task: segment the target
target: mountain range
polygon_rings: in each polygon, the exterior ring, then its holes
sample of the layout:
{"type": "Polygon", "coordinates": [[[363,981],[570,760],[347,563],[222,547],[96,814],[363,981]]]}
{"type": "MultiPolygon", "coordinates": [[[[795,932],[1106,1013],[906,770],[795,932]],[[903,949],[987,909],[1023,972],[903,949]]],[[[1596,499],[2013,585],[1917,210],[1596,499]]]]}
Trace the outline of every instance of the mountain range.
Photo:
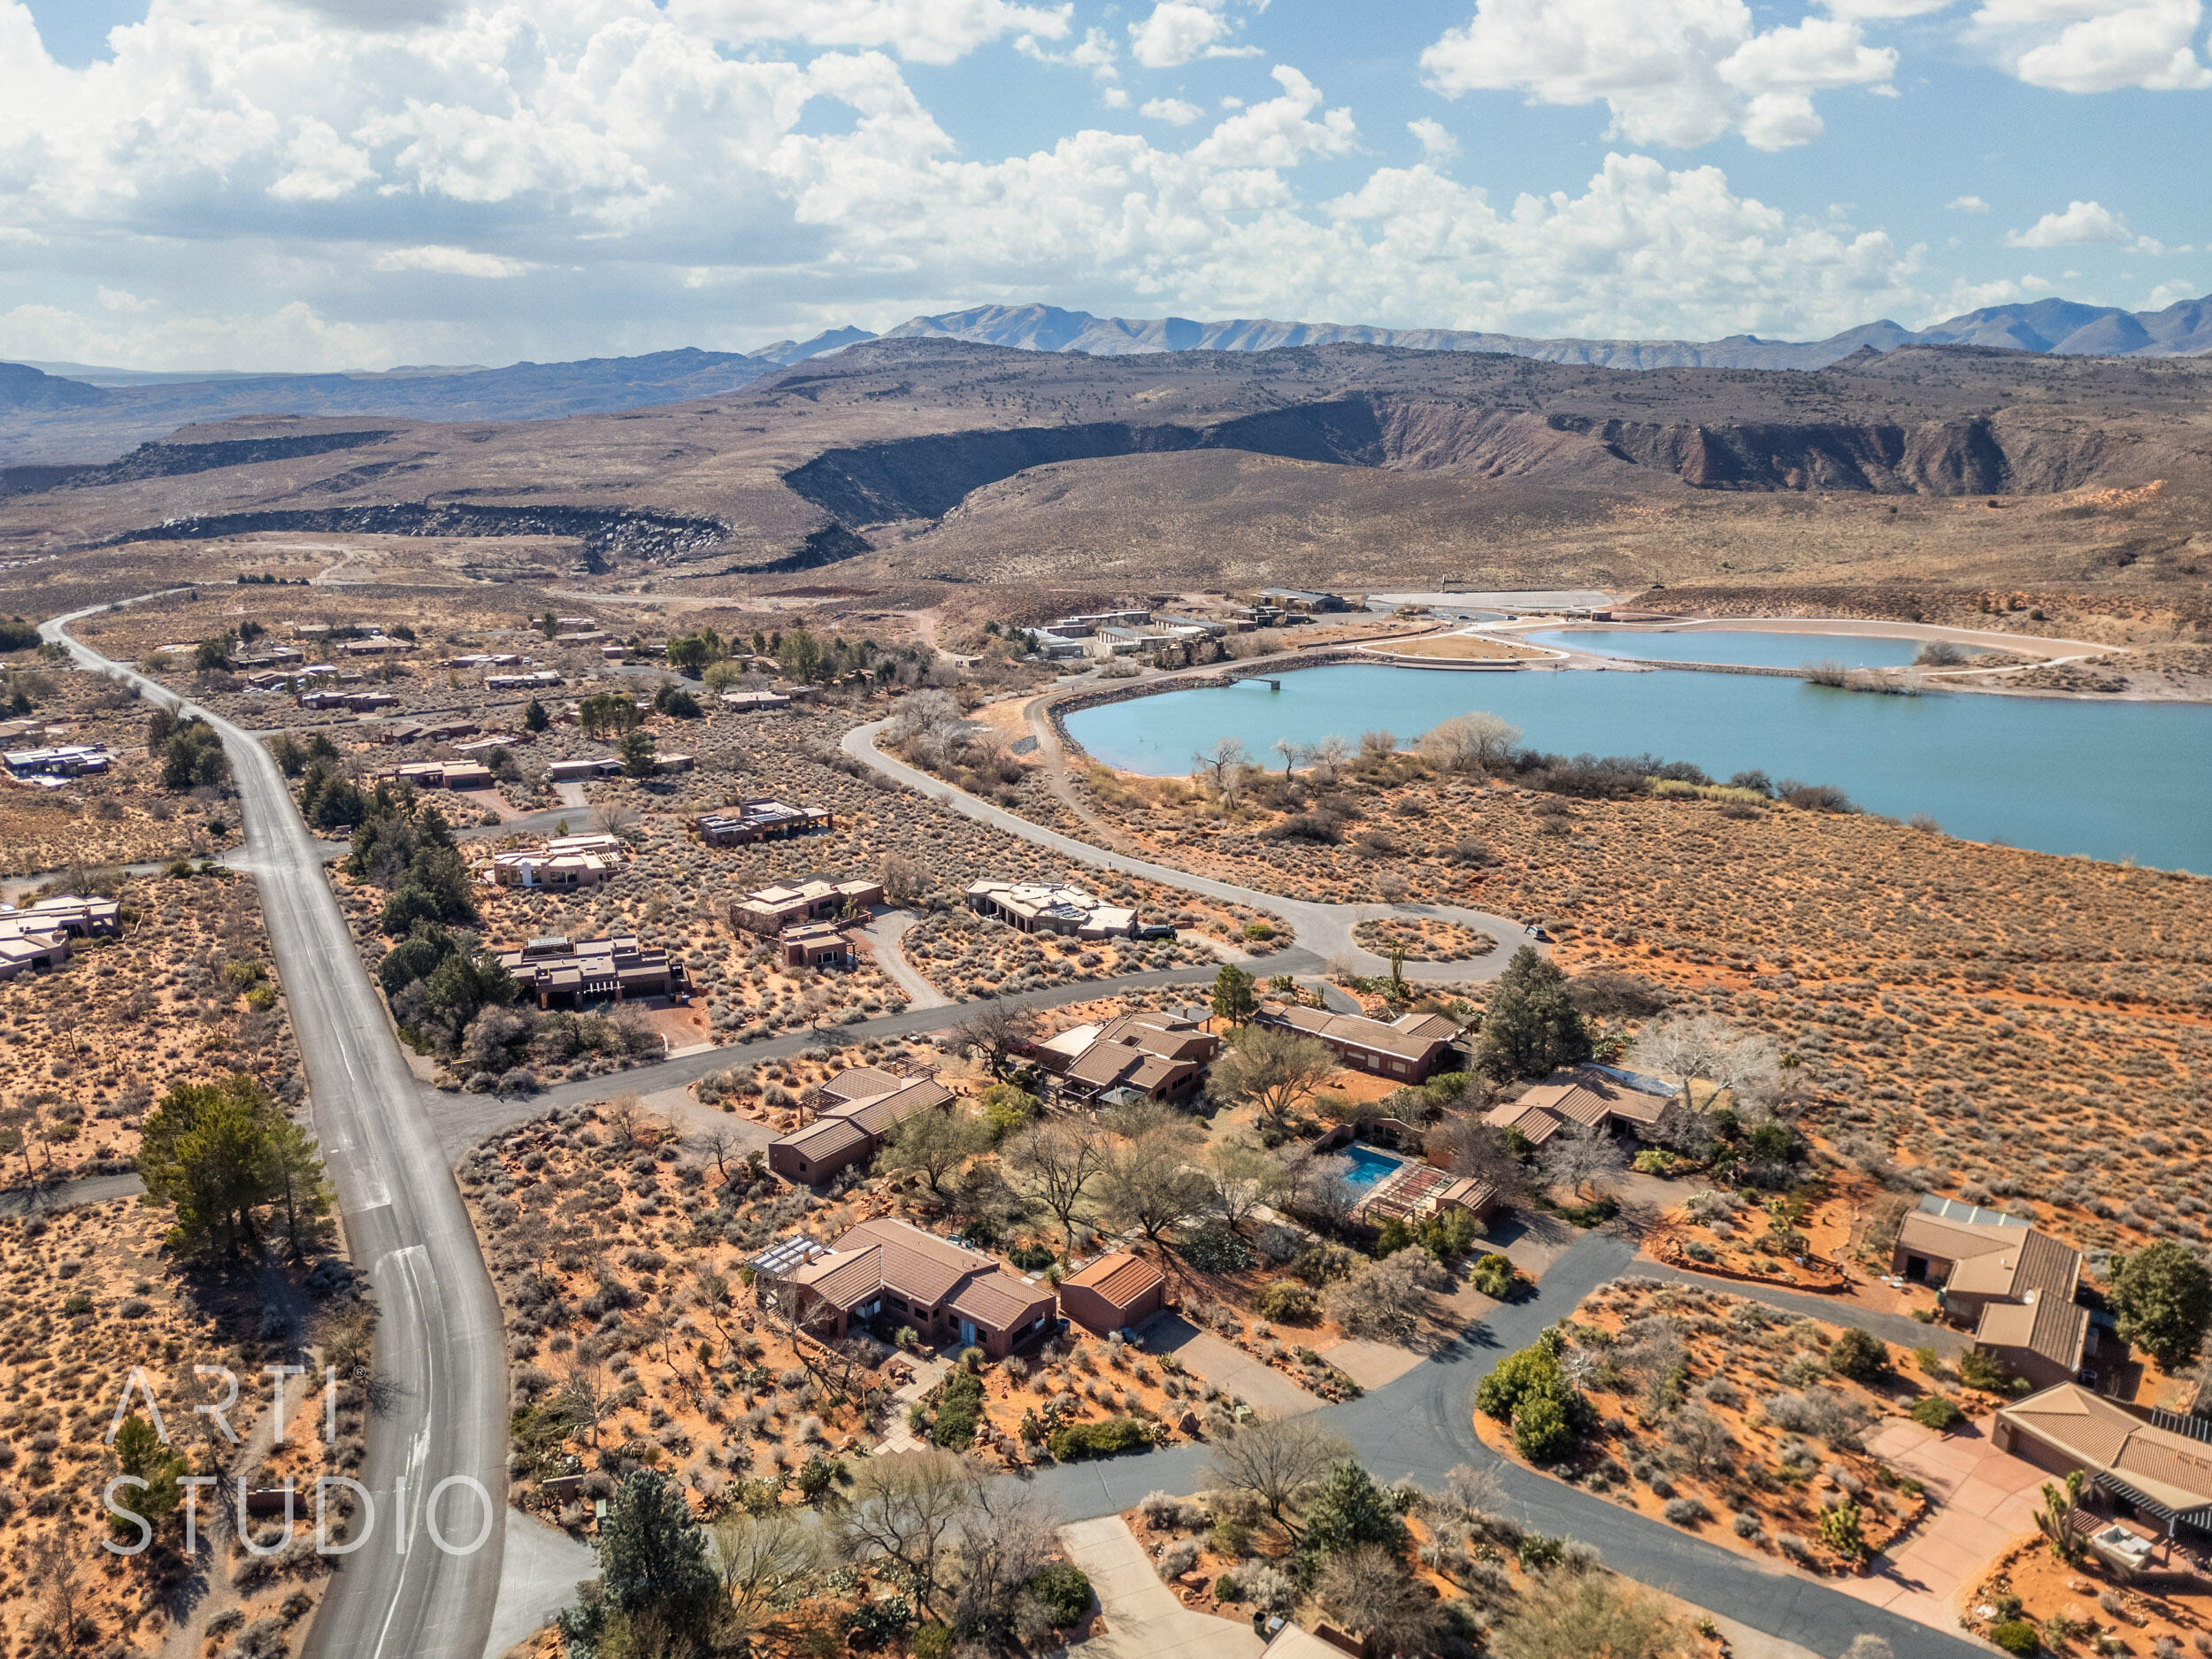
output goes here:
{"type": "MultiPolygon", "coordinates": [[[[536,420],[682,403],[727,394],[763,378],[878,336],[849,326],[739,354],[682,349],[634,357],[488,368],[409,368],[381,373],[276,375],[220,373],[200,379],[67,365],[0,364],[0,494],[26,481],[6,478],[5,467],[60,465],[98,463],[186,426],[256,414],[404,417],[439,422],[536,420]]],[[[2212,353],[2212,296],[2145,313],[2054,299],[1978,310],[1916,332],[1886,319],[1816,342],[1774,341],[1744,334],[1713,342],[1541,339],[1484,332],[1250,319],[1117,319],[1046,305],[989,306],[912,319],[887,332],[886,339],[957,342],[1042,352],[1110,356],[1195,351],[1252,352],[1286,348],[1348,345],[1507,355],[1562,364],[1632,371],[1686,368],[1813,371],[1865,350],[1885,353],[1907,346],[1962,346],[2073,356],[2182,357],[2212,353]]]]}

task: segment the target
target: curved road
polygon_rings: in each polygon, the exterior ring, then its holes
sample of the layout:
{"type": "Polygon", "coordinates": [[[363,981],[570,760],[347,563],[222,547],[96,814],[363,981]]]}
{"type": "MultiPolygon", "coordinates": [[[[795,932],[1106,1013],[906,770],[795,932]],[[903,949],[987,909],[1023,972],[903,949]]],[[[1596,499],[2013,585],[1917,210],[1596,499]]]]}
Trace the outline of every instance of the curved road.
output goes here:
{"type": "Polygon", "coordinates": [[[250,734],[69,637],[65,626],[102,605],[42,624],[42,635],[64,645],[81,665],[122,679],[159,702],[206,718],[222,737],[236,780],[247,843],[227,861],[257,879],[277,970],[308,1074],[315,1128],[335,1187],[354,1262],[367,1271],[380,1305],[376,1365],[392,1396],[373,1422],[361,1479],[372,1495],[375,1524],[359,1551],[342,1557],[303,1648],[308,1659],[480,1659],[500,1585],[505,1522],[506,1363],[500,1310],[469,1221],[420,1096],[323,874],[322,848],[305,830],[273,760],[250,734]],[[442,1481],[472,1479],[489,1498],[489,1516],[465,1486],[448,1490],[434,1510],[440,1534],[458,1550],[489,1520],[480,1548],[449,1555],[430,1538],[426,1501],[442,1481]]]}
{"type": "Polygon", "coordinates": [[[841,741],[843,750],[877,772],[973,819],[1051,850],[1075,861],[1274,914],[1291,923],[1301,951],[1324,965],[1342,961],[1364,976],[1388,972],[1386,959],[1353,942],[1353,928],[1363,921],[1392,917],[1425,917],[1459,923],[1492,937],[1500,947],[1483,957],[1455,962],[1403,964],[1403,973],[1411,979],[1457,982],[1489,980],[1502,974],[1517,947],[1532,943],[1523,925],[1505,918],[1452,905],[1340,904],[1291,899],[1210,878],[1092,845],[1019,817],[883,753],[874,743],[888,719],[851,729],[841,741]]]}

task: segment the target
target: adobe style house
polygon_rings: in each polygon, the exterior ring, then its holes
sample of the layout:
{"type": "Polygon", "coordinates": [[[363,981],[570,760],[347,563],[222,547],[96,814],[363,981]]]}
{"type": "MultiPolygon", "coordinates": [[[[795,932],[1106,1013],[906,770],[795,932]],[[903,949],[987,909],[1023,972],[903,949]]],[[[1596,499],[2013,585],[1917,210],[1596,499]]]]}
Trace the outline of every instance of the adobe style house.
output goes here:
{"type": "Polygon", "coordinates": [[[1081,887],[1058,883],[1015,883],[981,879],[971,884],[964,895],[973,910],[1027,933],[1045,932],[1086,939],[1136,936],[1136,911],[1131,908],[1108,904],[1081,887]]]}
{"type": "Polygon", "coordinates": [[[735,846],[833,829],[834,815],[827,809],[790,806],[765,798],[741,801],[731,811],[705,814],[695,818],[693,825],[707,845],[718,847],[735,846]]]}
{"type": "Polygon", "coordinates": [[[1939,1303],[1947,1321],[1973,1330],[1975,1346],[2036,1387],[2047,1389],[2081,1378],[2092,1340],[2090,1311],[2075,1302],[2082,1257],[2078,1250],[2012,1216],[1930,1194],[1902,1219],[1893,1254],[1893,1272],[1911,1282],[1938,1286],[1939,1303]]]}
{"type": "Polygon", "coordinates": [[[2081,1470],[2090,1493],[2101,1505],[2154,1524],[2170,1539],[2185,1525],[2200,1533],[2212,1532],[2212,1444],[2204,1440],[2205,1420],[2157,1410],[2141,1411],[2068,1380],[1998,1410],[1992,1436],[1994,1447],[2061,1476],[2081,1470]]]}
{"type": "Polygon", "coordinates": [[[0,981],[10,980],[27,972],[41,972],[58,967],[70,959],[73,939],[114,935],[119,930],[119,906],[116,901],[63,895],[42,900],[21,910],[0,905],[0,981]]]}
{"type": "Polygon", "coordinates": [[[1254,1017],[1254,1023],[1313,1037],[1338,1055],[1348,1066],[1407,1083],[1421,1082],[1441,1068],[1460,1028],[1440,1013],[1409,1013],[1390,1023],[1295,1005],[1266,1002],[1254,1017]]]}
{"type": "Polygon", "coordinates": [[[835,922],[816,922],[787,928],[777,938],[784,965],[816,968],[849,965],[853,959],[851,943],[835,922]]]}
{"type": "Polygon", "coordinates": [[[381,772],[378,776],[425,789],[480,790],[493,787],[493,776],[483,764],[473,761],[408,763],[381,772]]]}
{"type": "Polygon", "coordinates": [[[734,928],[769,936],[780,935],[786,927],[803,922],[826,920],[881,904],[884,892],[879,881],[858,880],[833,883],[818,878],[792,887],[772,886],[745,894],[731,904],[730,918],[734,928]]]}
{"type": "Polygon", "coordinates": [[[1058,1075],[1064,1093],[1084,1101],[1119,1102],[1136,1098],[1179,1104],[1194,1097],[1202,1082],[1206,1068],[1220,1049],[1221,1041],[1194,1022],[1161,1012],[1124,1015],[1103,1024],[1081,1025],[1033,1047],[1030,1054],[1042,1070],[1058,1075]]]}
{"type": "Polygon", "coordinates": [[[1164,1272],[1156,1264],[1124,1252],[1107,1253],[1060,1281],[1059,1296],[1061,1309],[1070,1319],[1097,1335],[1140,1325],[1164,1305],[1166,1280],[1164,1272]]]}
{"type": "Polygon", "coordinates": [[[816,1113],[814,1121],[771,1142],[767,1154],[771,1169],[786,1179],[800,1184],[818,1185],[850,1165],[872,1157],[899,1125],[920,1111],[944,1106],[955,1097],[931,1076],[902,1077],[869,1067],[849,1068],[810,1092],[803,1103],[816,1113]]]}
{"type": "Polygon", "coordinates": [[[643,949],[634,936],[613,937],[573,941],[561,935],[531,940],[518,950],[500,953],[498,960],[541,1008],[579,1007],[588,1002],[663,995],[681,987],[683,978],[681,965],[672,962],[665,949],[643,949]]]}
{"type": "Polygon", "coordinates": [[[1532,1147],[1540,1147],[1568,1124],[1641,1136],[1655,1125],[1674,1096],[1638,1088],[1597,1067],[1581,1066],[1560,1070],[1513,1102],[1500,1103],[1486,1115],[1494,1128],[1516,1130],[1532,1147]]]}
{"type": "Polygon", "coordinates": [[[490,872],[494,885],[511,887],[576,889],[597,887],[622,872],[626,849],[619,838],[608,834],[586,834],[551,838],[542,851],[518,849],[495,853],[490,872]]]}
{"type": "Polygon", "coordinates": [[[913,1328],[925,1343],[977,1347],[996,1359],[1054,1329],[1056,1300],[1051,1287],[1016,1278],[987,1256],[964,1248],[898,1220],[875,1219],[856,1225],[833,1241],[828,1253],[791,1271],[787,1278],[799,1287],[803,1307],[824,1309],[826,1334],[839,1336],[874,1320],[913,1328]]]}
{"type": "Polygon", "coordinates": [[[495,674],[485,677],[485,688],[494,691],[511,691],[547,689],[561,686],[565,682],[562,674],[552,670],[538,670],[495,674]]]}

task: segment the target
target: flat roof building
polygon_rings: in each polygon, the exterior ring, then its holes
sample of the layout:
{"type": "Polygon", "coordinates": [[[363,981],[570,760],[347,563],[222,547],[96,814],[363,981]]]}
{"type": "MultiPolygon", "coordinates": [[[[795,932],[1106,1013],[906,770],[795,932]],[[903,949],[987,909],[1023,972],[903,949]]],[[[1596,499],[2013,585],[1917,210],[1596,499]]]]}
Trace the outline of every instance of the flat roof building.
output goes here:
{"type": "Polygon", "coordinates": [[[682,985],[682,970],[664,949],[644,949],[635,937],[626,936],[572,941],[564,935],[531,940],[519,949],[499,953],[499,962],[543,1008],[580,1006],[590,1002],[667,995],[682,985]]]}
{"type": "Polygon", "coordinates": [[[490,873],[494,885],[514,887],[577,889],[599,886],[620,874],[628,849],[618,837],[603,833],[553,838],[543,850],[513,849],[495,854],[490,873]]]}
{"type": "Polygon", "coordinates": [[[772,886],[744,894],[731,905],[732,926],[741,931],[773,936],[796,923],[828,919],[880,904],[884,895],[880,881],[854,880],[834,883],[817,878],[794,886],[772,886]]]}
{"type": "Polygon", "coordinates": [[[727,690],[721,695],[720,701],[724,706],[740,713],[762,712],[787,709],[792,706],[792,699],[788,695],[772,690],[727,690]]]}
{"type": "Polygon", "coordinates": [[[828,809],[790,806],[772,799],[742,800],[727,811],[701,815],[693,821],[703,840],[710,846],[734,846],[828,830],[833,827],[833,816],[828,809]]]}
{"type": "Polygon", "coordinates": [[[37,776],[72,778],[90,773],[104,773],[113,760],[109,749],[100,745],[58,745],[5,752],[4,764],[9,772],[19,778],[37,776]]]}
{"type": "Polygon", "coordinates": [[[979,879],[964,890],[968,903],[979,913],[1000,919],[1025,933],[1045,932],[1087,939],[1135,936],[1136,911],[1132,908],[1107,903],[1083,888],[1068,884],[1015,882],[979,879]]]}

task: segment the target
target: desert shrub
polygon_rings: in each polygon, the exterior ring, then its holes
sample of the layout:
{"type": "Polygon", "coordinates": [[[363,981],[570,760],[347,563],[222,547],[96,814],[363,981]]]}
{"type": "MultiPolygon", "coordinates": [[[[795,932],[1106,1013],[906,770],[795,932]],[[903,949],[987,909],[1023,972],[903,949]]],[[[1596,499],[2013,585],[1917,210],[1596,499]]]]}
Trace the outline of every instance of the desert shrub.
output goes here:
{"type": "Polygon", "coordinates": [[[1712,1519],[1711,1511],[1701,1499],[1685,1496],[1671,1500],[1664,1505],[1663,1515],[1668,1523],[1686,1526],[1696,1525],[1712,1519]]]}
{"type": "Polygon", "coordinates": [[[1946,1432],[1965,1420],[1966,1414],[1951,1400],[1942,1395],[1929,1394],[1916,1402],[1909,1412],[1914,1421],[1928,1428],[1946,1432]]]}
{"type": "Polygon", "coordinates": [[[1252,1250],[1247,1241],[1223,1224],[1210,1223],[1177,1240],[1176,1249],[1194,1268],[1202,1272],[1233,1272],[1250,1265],[1252,1250]]]}
{"type": "Polygon", "coordinates": [[[1056,1628],[1067,1628],[1078,1623],[1092,1604],[1093,1588],[1085,1571],[1070,1563],[1054,1563],[1038,1570],[1026,1582],[1025,1591],[1044,1609],[1056,1628]]]}
{"type": "Polygon", "coordinates": [[[1068,1424],[1052,1432],[1048,1440],[1048,1448],[1055,1460],[1064,1463],[1105,1457],[1148,1445],[1149,1434],[1141,1421],[1127,1416],[1118,1416],[1103,1422],[1068,1424]]]}
{"type": "Polygon", "coordinates": [[[954,1449],[971,1445],[982,1414],[984,1391],[980,1378],[964,1367],[950,1373],[941,1388],[931,1434],[938,1445],[954,1449]]]}
{"type": "Polygon", "coordinates": [[[1200,1554],[1200,1548],[1195,1540],[1185,1539],[1173,1541],[1162,1548],[1158,1555],[1158,1571],[1161,1578],[1171,1581],[1191,1571],[1196,1565],[1200,1554]]]}
{"type": "Polygon", "coordinates": [[[1481,1257],[1475,1263],[1470,1277],[1478,1292],[1494,1300],[1504,1301],[1512,1294],[1517,1271],[1509,1259],[1501,1254],[1489,1254],[1481,1257]]]}
{"type": "Polygon", "coordinates": [[[1990,1640],[2006,1652],[2015,1655],[2031,1655],[2039,1652],[2041,1646],[2040,1635],[2034,1624],[2025,1619],[2015,1619],[1994,1625],[1990,1632],[1990,1640]]]}
{"type": "Polygon", "coordinates": [[[1849,1327],[1840,1333],[1827,1352],[1827,1364],[1838,1375],[1852,1380],[1865,1382],[1886,1374],[1891,1368],[1886,1345],[1870,1333],[1858,1327],[1849,1327]]]}
{"type": "Polygon", "coordinates": [[[1288,1323],[1302,1323],[1314,1318],[1320,1310],[1320,1295],[1311,1287],[1294,1279],[1286,1278],[1271,1280],[1258,1287],[1251,1299],[1254,1310],[1267,1319],[1288,1323]]]}

